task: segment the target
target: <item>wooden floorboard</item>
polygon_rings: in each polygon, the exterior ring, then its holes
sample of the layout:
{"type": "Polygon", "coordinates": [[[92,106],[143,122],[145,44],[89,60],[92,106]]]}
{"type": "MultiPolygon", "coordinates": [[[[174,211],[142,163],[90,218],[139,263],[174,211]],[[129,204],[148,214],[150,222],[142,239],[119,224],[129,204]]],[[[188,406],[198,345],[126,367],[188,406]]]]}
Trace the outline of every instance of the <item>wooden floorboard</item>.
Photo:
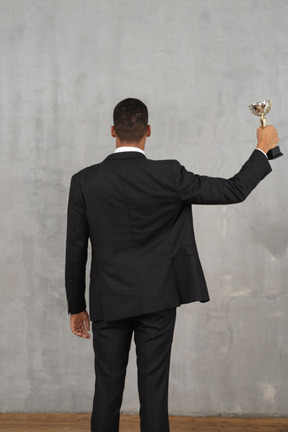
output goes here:
{"type": "MultiPolygon", "coordinates": [[[[170,432],[268,432],[288,432],[288,418],[238,418],[216,417],[188,417],[170,416],[170,432]]],[[[0,413],[0,432],[26,432],[30,431],[39,432],[90,432],[90,414],[44,413],[0,413]]],[[[121,415],[120,428],[120,432],[140,432],[138,415],[121,415]]]]}

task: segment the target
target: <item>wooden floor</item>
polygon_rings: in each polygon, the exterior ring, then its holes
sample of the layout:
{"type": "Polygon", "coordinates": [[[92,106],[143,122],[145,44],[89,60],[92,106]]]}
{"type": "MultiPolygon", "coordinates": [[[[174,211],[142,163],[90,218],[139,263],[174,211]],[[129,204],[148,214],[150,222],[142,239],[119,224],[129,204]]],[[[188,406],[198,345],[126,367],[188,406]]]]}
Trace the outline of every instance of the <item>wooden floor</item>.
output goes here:
{"type": "MultiPolygon", "coordinates": [[[[288,418],[235,418],[213,417],[178,417],[170,416],[170,432],[268,432],[288,432],[288,418]]],[[[0,413],[0,432],[26,432],[30,431],[45,432],[49,431],[58,432],[90,432],[90,414],[67,414],[62,413],[58,414],[42,413],[33,414],[13,413],[0,413]]],[[[120,422],[120,432],[140,432],[138,415],[122,415],[120,422]]]]}

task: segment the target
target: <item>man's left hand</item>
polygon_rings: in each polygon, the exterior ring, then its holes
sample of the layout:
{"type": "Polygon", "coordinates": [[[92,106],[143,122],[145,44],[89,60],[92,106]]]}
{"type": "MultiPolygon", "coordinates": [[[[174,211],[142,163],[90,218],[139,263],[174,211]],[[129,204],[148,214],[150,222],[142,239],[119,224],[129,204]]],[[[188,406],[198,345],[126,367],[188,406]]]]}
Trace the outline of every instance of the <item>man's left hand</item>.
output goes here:
{"type": "Polygon", "coordinates": [[[86,338],[90,338],[90,334],[87,332],[90,331],[90,321],[89,316],[86,310],[85,310],[80,313],[76,314],[71,314],[70,317],[70,324],[72,332],[76,335],[80,337],[86,338]]]}

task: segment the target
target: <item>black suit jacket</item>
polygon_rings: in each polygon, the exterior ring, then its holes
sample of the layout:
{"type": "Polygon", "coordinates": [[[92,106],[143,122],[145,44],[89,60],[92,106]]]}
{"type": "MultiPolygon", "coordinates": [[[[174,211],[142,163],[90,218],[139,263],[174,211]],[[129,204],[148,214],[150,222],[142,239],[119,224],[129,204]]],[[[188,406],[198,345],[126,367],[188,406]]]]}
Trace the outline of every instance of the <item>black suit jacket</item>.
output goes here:
{"type": "Polygon", "coordinates": [[[256,149],[237,174],[229,179],[218,178],[196,175],[188,171],[176,160],[149,160],[140,152],[124,152],[111,154],[104,161],[86,168],[72,176],[70,190],[68,208],[65,279],[68,304],[68,313],[78,313],[86,309],[85,292],[85,274],[88,241],[90,237],[92,248],[92,256],[89,291],[90,317],[92,321],[103,319],[107,321],[162,310],[195,301],[205,302],[210,300],[194,237],[191,204],[231,204],[243,201],[255,187],[271,170],[270,164],[264,154],[256,149]]]}

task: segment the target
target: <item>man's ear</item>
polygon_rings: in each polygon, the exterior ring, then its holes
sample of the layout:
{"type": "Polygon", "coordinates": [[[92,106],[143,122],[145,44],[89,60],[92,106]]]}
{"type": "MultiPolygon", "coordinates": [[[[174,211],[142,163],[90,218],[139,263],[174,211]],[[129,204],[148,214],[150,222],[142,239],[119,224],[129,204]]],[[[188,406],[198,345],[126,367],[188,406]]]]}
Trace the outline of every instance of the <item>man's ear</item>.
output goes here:
{"type": "Polygon", "coordinates": [[[151,126],[149,125],[147,125],[147,132],[146,136],[149,137],[150,137],[151,133],[151,126]]]}
{"type": "Polygon", "coordinates": [[[111,136],[114,138],[116,138],[116,135],[114,126],[112,124],[111,129],[111,136]]]}

